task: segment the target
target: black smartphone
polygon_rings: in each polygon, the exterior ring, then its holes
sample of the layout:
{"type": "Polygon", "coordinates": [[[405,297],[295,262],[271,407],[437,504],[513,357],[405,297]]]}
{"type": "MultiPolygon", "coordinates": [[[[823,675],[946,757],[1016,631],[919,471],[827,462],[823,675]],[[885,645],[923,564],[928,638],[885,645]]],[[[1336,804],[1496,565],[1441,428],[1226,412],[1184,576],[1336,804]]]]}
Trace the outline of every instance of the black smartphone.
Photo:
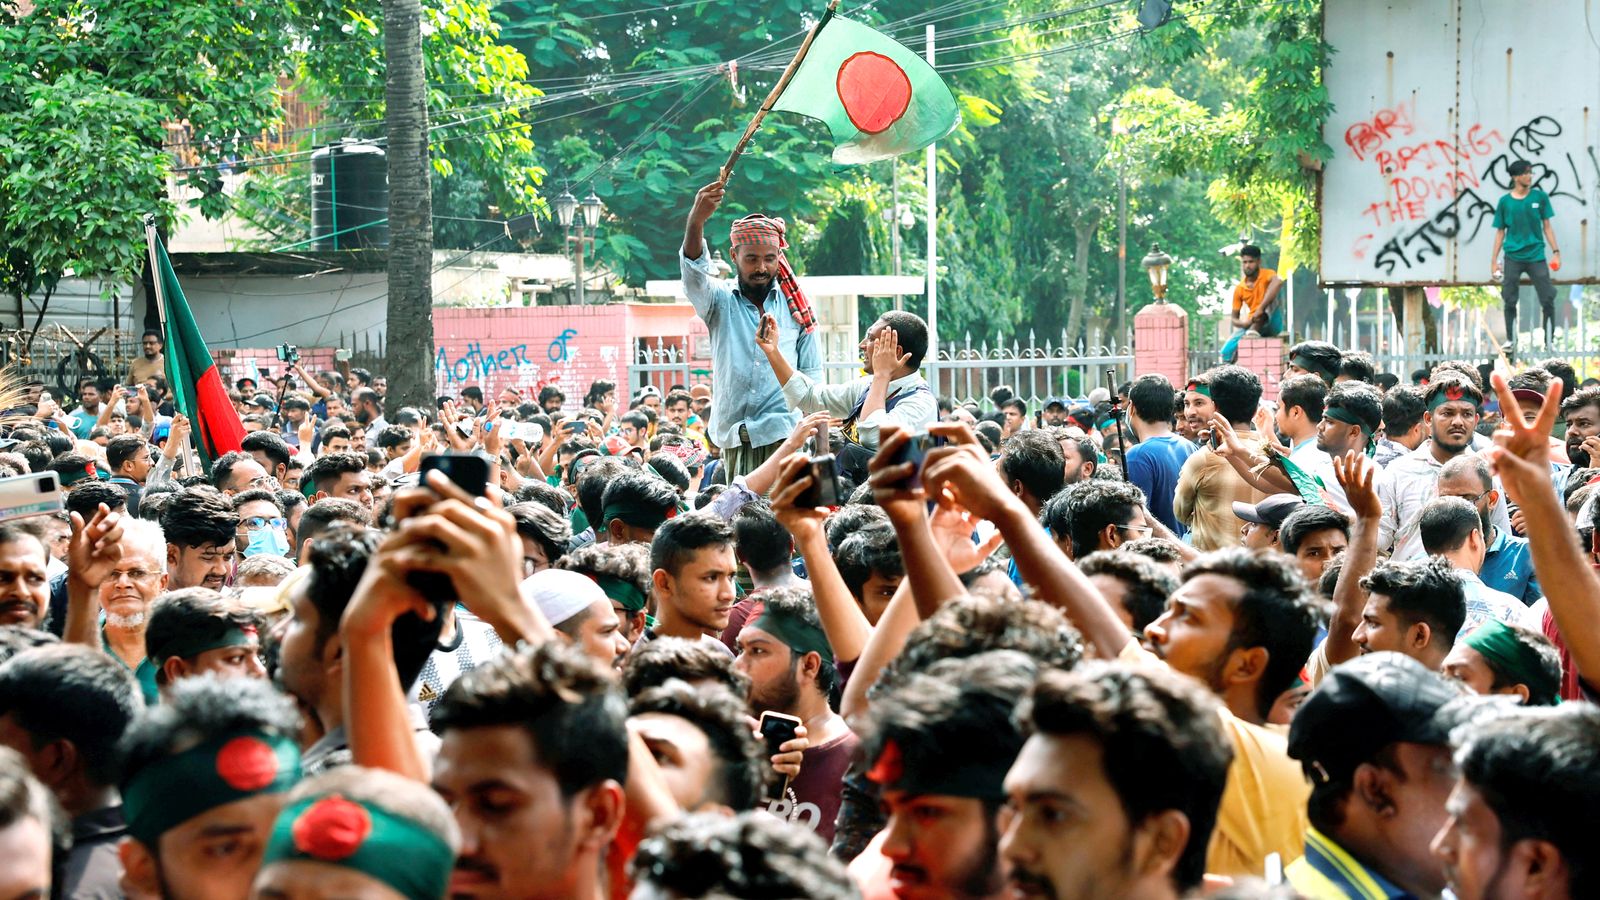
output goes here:
{"type": "MultiPolygon", "coordinates": [[[[445,574],[434,572],[414,572],[406,579],[409,585],[432,603],[436,613],[432,621],[425,621],[414,613],[403,615],[395,621],[391,631],[397,669],[402,688],[408,691],[419,675],[429,655],[436,650],[446,612],[459,600],[454,584],[445,574]]],[[[454,484],[475,497],[484,495],[488,482],[490,460],[477,453],[440,453],[424,456],[419,471],[423,479],[430,470],[441,470],[454,484]]]]}
{"type": "Polygon", "coordinates": [[[802,721],[796,717],[771,711],[764,711],[759,718],[759,729],[766,746],[766,752],[769,757],[779,753],[781,746],[794,738],[802,721]]]}
{"type": "Polygon", "coordinates": [[[433,453],[422,458],[419,470],[420,482],[425,485],[428,472],[435,470],[441,471],[455,485],[475,497],[484,496],[488,484],[490,461],[486,455],[472,452],[433,453]]]}
{"type": "Polygon", "coordinates": [[[772,320],[763,315],[760,324],[758,336],[763,341],[768,339],[771,331],[772,324],[772,320]]]}
{"type": "Polygon", "coordinates": [[[920,486],[923,467],[927,452],[932,449],[947,443],[947,439],[924,432],[918,432],[906,440],[893,456],[892,464],[916,463],[915,471],[907,482],[912,488],[920,486]]]}
{"type": "Polygon", "coordinates": [[[817,428],[815,439],[815,453],[809,458],[809,473],[812,479],[811,484],[795,501],[798,506],[806,508],[820,508],[842,505],[836,458],[830,451],[828,425],[822,422],[817,428]]]}

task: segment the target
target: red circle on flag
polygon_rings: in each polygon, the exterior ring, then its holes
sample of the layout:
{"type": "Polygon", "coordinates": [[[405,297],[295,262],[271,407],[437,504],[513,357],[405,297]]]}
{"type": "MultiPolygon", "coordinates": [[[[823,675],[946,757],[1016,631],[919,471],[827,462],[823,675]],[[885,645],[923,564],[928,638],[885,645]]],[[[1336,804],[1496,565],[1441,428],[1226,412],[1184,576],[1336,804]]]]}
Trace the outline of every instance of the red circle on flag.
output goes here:
{"type": "Polygon", "coordinates": [[[891,58],[872,51],[863,51],[852,55],[841,64],[836,77],[837,94],[852,124],[864,133],[876,134],[886,130],[902,117],[908,110],[912,94],[911,82],[903,68],[891,58]]]}
{"type": "Polygon", "coordinates": [[[347,858],[358,850],[370,834],[373,826],[370,814],[365,808],[338,795],[332,795],[316,802],[304,811],[293,824],[291,832],[295,849],[317,859],[335,861],[347,858]]]}
{"type": "Polygon", "coordinates": [[[217,774],[226,784],[238,791],[258,791],[270,785],[277,777],[279,766],[278,758],[272,748],[262,740],[252,737],[240,737],[229,741],[219,750],[215,762],[217,774]]]}

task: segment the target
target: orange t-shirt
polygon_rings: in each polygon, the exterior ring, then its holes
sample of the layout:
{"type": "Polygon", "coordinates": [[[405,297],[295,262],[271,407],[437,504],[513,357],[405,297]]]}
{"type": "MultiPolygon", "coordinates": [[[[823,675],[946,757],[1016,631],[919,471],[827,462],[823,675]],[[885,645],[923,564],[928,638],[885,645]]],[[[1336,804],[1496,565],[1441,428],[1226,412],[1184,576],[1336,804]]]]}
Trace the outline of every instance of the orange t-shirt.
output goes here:
{"type": "Polygon", "coordinates": [[[1258,314],[1265,300],[1268,287],[1277,275],[1275,270],[1263,268],[1258,271],[1257,278],[1253,284],[1242,280],[1235,288],[1232,299],[1232,311],[1236,317],[1242,307],[1248,306],[1251,319],[1258,314]]]}

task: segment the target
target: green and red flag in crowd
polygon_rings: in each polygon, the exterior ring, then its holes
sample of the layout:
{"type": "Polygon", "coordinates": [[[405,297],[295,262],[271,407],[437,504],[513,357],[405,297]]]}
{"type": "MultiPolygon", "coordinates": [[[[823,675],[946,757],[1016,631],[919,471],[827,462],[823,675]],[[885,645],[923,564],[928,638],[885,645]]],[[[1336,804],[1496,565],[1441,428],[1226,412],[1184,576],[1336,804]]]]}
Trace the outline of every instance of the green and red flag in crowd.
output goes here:
{"type": "Polygon", "coordinates": [[[914,152],[950,134],[961,121],[955,98],[930,64],[895,40],[865,25],[833,15],[830,7],[805,48],[801,61],[771,108],[797,113],[827,123],[835,143],[833,162],[849,165],[862,164],[914,152]]]}
{"type": "Polygon", "coordinates": [[[165,248],[150,226],[149,237],[153,274],[158,286],[158,301],[164,308],[164,322],[166,380],[174,409],[189,418],[203,468],[209,473],[213,461],[225,453],[240,450],[245,432],[204,339],[195,321],[165,248]]]}

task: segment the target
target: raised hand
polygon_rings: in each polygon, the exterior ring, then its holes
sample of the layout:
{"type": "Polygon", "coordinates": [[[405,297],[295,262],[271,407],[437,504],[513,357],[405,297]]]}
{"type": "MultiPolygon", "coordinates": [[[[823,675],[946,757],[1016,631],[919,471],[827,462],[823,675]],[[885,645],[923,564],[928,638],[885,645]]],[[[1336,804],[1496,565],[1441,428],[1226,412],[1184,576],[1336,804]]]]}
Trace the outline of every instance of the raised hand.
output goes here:
{"type": "Polygon", "coordinates": [[[927,496],[921,487],[914,487],[910,480],[915,473],[916,465],[912,462],[896,462],[897,456],[913,435],[909,431],[888,424],[881,431],[878,451],[868,463],[869,481],[873,488],[874,500],[889,516],[891,520],[901,524],[914,523],[926,515],[925,508],[927,496]]]}
{"type": "Polygon", "coordinates": [[[70,577],[89,587],[97,587],[106,581],[122,556],[121,538],[123,533],[121,514],[112,512],[103,502],[87,524],[80,513],[71,512],[71,536],[68,547],[67,564],[70,577]]]}
{"type": "Polygon", "coordinates": [[[1382,516],[1382,507],[1375,489],[1376,465],[1362,453],[1352,450],[1341,456],[1334,456],[1332,461],[1335,477],[1345,491],[1347,501],[1358,518],[1375,522],[1382,516]]]}
{"type": "Polygon", "coordinates": [[[690,220],[702,224],[708,221],[720,205],[724,198],[726,186],[724,182],[719,180],[704,186],[697,192],[692,209],[689,216],[690,220]]]}
{"type": "Polygon", "coordinates": [[[776,320],[773,315],[764,313],[761,318],[755,337],[755,342],[765,355],[771,356],[779,353],[778,342],[778,329],[776,320]]]}
{"type": "Polygon", "coordinates": [[[771,495],[772,509],[779,522],[800,542],[812,532],[819,531],[828,514],[827,510],[798,505],[798,501],[804,492],[812,486],[813,477],[809,474],[809,460],[805,454],[792,452],[780,464],[771,495]]]}
{"type": "MultiPolygon", "coordinates": [[[[1485,453],[1512,501],[1521,506],[1528,505],[1528,498],[1538,491],[1547,492],[1551,491],[1551,480],[1549,438],[1560,404],[1563,386],[1558,380],[1552,382],[1537,415],[1530,425],[1517,416],[1506,417],[1494,434],[1495,445],[1485,453]]],[[[1492,373],[1492,383],[1503,409],[1517,409],[1517,403],[1502,372],[1492,373]]]]}
{"type": "Polygon", "coordinates": [[[884,327],[869,345],[868,351],[874,375],[887,378],[896,370],[910,360],[911,354],[901,352],[896,332],[892,328],[884,327]]]}

